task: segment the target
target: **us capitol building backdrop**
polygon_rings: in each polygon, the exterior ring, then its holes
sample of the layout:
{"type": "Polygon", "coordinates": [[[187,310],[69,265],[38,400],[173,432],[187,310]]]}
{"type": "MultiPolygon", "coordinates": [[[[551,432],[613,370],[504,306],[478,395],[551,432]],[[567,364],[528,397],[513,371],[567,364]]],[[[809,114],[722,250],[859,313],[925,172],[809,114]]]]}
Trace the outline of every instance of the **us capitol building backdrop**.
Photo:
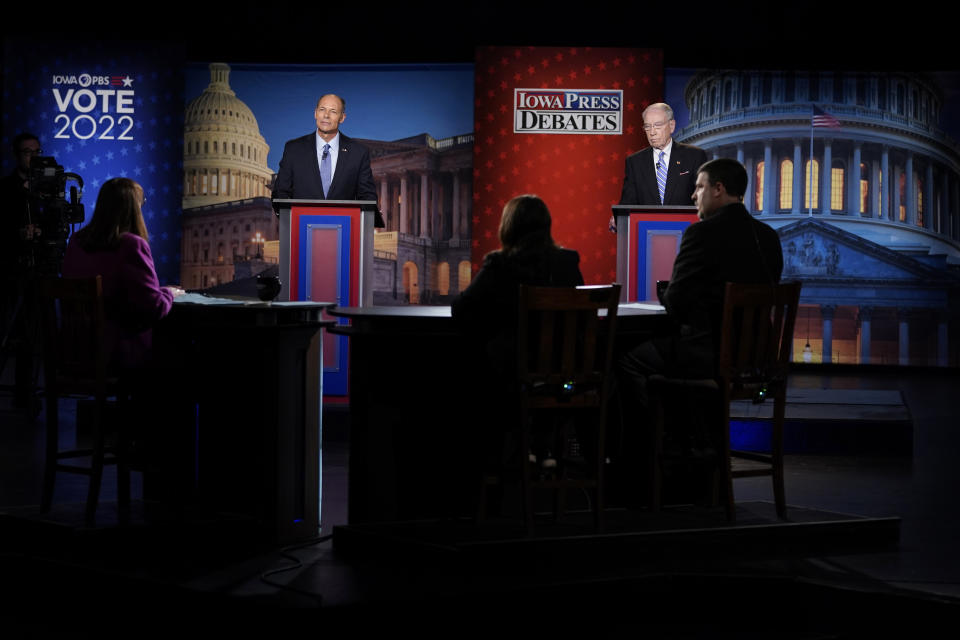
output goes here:
{"type": "Polygon", "coordinates": [[[934,78],[915,74],[881,73],[711,71],[698,73],[687,84],[684,98],[690,112],[690,124],[675,135],[679,140],[704,148],[711,157],[735,157],[747,167],[750,183],[745,200],[748,209],[779,232],[784,252],[784,279],[804,281],[794,339],[794,359],[798,361],[956,366],[960,363],[960,183],[960,154],[956,143],[939,127],[944,107],[944,94],[934,78]],[[809,149],[813,104],[834,117],[840,126],[813,128],[813,155],[809,149]]]}

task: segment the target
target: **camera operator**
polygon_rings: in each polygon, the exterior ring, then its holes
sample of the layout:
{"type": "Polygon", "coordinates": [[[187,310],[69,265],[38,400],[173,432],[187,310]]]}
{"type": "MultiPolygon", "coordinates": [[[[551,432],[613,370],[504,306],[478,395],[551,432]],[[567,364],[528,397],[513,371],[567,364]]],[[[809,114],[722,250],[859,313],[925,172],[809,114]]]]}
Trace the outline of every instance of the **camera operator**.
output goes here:
{"type": "Polygon", "coordinates": [[[0,192],[0,215],[3,243],[0,249],[4,325],[0,374],[8,355],[15,350],[17,363],[15,405],[24,406],[32,394],[34,348],[37,343],[37,313],[35,296],[36,282],[39,277],[59,275],[71,226],[84,221],[83,205],[79,202],[84,182],[79,175],[67,172],[51,157],[44,157],[37,136],[27,133],[15,136],[13,148],[17,161],[15,171],[3,180],[0,192]],[[66,199],[68,181],[76,182],[69,188],[70,202],[66,199]]]}
{"type": "Polygon", "coordinates": [[[12,173],[0,179],[0,299],[2,306],[0,313],[0,326],[3,343],[3,363],[12,352],[16,359],[14,405],[20,407],[27,405],[32,384],[34,341],[28,328],[31,321],[28,316],[33,312],[33,304],[28,304],[26,287],[23,282],[23,269],[22,260],[28,236],[32,237],[36,233],[27,216],[29,193],[30,164],[32,159],[42,154],[39,138],[31,133],[21,133],[14,138],[12,146],[16,164],[12,173]]]}
{"type": "Polygon", "coordinates": [[[26,214],[29,192],[30,163],[33,158],[42,154],[39,138],[30,133],[21,133],[14,138],[13,151],[16,161],[15,169],[11,174],[0,179],[0,242],[0,265],[4,279],[11,277],[19,270],[20,257],[23,250],[23,242],[28,235],[32,236],[37,231],[30,225],[26,214]]]}

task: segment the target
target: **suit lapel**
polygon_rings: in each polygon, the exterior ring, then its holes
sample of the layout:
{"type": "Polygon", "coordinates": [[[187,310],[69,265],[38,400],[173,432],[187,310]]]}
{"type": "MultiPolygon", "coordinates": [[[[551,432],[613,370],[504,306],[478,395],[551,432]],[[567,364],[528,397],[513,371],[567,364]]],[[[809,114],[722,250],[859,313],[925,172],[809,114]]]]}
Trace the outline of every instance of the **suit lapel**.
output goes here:
{"type": "Polygon", "coordinates": [[[678,143],[674,139],[671,151],[664,196],[664,202],[672,201],[671,198],[678,182],[681,165],[681,161],[683,153],[678,143]]]}
{"type": "Polygon", "coordinates": [[[642,184],[644,184],[651,195],[650,198],[659,199],[659,191],[657,183],[656,174],[654,168],[654,161],[656,150],[651,147],[646,147],[651,153],[643,157],[640,166],[642,184]]]}
{"type": "Polygon", "coordinates": [[[317,133],[316,129],[310,138],[309,151],[313,160],[312,163],[315,170],[314,179],[317,186],[317,192],[321,194],[322,198],[322,180],[320,172],[320,160],[317,148],[317,133]]]}
{"type": "Polygon", "coordinates": [[[342,182],[341,178],[345,173],[350,159],[349,150],[351,146],[350,139],[341,133],[339,141],[339,151],[336,170],[334,173],[328,193],[328,199],[339,199],[333,197],[340,182],[342,182]]]}

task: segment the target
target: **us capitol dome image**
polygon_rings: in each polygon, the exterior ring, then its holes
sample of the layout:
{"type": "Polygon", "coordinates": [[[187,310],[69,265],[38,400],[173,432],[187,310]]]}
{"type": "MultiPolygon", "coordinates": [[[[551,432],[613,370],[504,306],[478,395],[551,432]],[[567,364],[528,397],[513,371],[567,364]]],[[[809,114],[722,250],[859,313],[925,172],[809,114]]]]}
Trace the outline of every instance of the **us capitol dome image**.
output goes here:
{"type": "Polygon", "coordinates": [[[260,132],[257,120],[249,107],[239,99],[229,85],[230,66],[213,62],[209,65],[211,78],[208,87],[186,106],[184,128],[184,162],[183,235],[181,281],[188,289],[204,288],[232,281],[239,275],[255,275],[277,260],[270,250],[280,234],[270,201],[273,172],[266,164],[269,147],[260,132]]]}

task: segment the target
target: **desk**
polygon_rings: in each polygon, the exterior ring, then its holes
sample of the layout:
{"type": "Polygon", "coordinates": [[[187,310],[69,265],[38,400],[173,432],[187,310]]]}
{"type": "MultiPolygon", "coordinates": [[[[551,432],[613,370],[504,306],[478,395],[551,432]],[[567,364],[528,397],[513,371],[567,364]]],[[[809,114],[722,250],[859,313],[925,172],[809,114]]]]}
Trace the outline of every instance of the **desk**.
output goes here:
{"type": "MultiPolygon", "coordinates": [[[[329,331],[350,337],[350,407],[351,411],[348,522],[357,523],[473,514],[463,497],[475,497],[479,480],[470,463],[476,449],[467,430],[460,427],[469,420],[466,383],[477,378],[467,373],[471,363],[465,341],[454,325],[449,306],[410,306],[402,307],[335,307],[329,314],[350,319],[350,326],[337,325],[329,331]]],[[[635,303],[622,305],[618,321],[618,340],[625,339],[624,349],[648,337],[667,320],[663,307],[635,303]]]]}
{"type": "Polygon", "coordinates": [[[321,313],[331,303],[247,303],[190,295],[178,298],[168,316],[158,324],[154,334],[154,349],[170,400],[168,423],[174,435],[170,450],[178,457],[176,483],[178,498],[218,511],[251,515],[268,539],[282,543],[316,536],[319,522],[322,328],[332,323],[321,321],[321,313]]]}

